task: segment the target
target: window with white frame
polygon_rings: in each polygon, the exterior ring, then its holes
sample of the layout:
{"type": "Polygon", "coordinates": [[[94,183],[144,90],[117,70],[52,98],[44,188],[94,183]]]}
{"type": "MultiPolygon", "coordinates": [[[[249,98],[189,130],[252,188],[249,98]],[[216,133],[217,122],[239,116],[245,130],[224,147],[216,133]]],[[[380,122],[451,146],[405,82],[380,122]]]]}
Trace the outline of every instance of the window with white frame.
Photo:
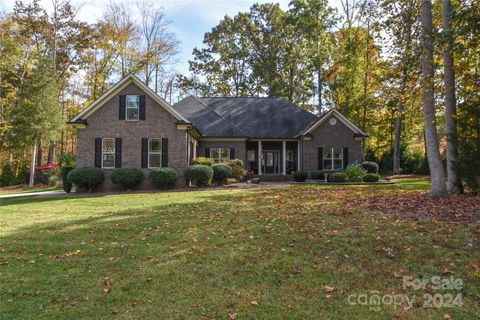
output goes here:
{"type": "Polygon", "coordinates": [[[247,160],[251,162],[255,162],[256,160],[255,154],[255,150],[247,150],[247,160]]]}
{"type": "Polygon", "coordinates": [[[161,139],[157,138],[151,138],[149,139],[148,140],[148,168],[160,168],[161,166],[161,139]]]}
{"type": "Polygon", "coordinates": [[[115,168],[115,139],[113,138],[103,138],[102,141],[102,168],[107,169],[111,169],[115,168]]]}
{"type": "Polygon", "coordinates": [[[339,147],[324,147],[323,150],[323,170],[342,170],[343,168],[343,148],[339,147]]]}
{"type": "Polygon", "coordinates": [[[210,148],[210,158],[213,158],[216,163],[224,162],[229,160],[230,158],[230,149],[228,148],[210,148]]]}
{"type": "Polygon", "coordinates": [[[139,96],[137,95],[127,95],[126,100],[127,104],[126,109],[126,120],[129,121],[138,121],[139,119],[139,96]]]}

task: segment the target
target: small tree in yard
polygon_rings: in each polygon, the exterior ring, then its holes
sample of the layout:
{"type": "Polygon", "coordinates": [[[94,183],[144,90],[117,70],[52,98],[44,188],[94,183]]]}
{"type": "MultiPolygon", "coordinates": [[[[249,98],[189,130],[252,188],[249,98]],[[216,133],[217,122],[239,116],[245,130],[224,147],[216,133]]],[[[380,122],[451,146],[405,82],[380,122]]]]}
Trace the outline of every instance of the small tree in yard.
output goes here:
{"type": "Polygon", "coordinates": [[[26,145],[32,145],[29,187],[33,187],[35,171],[36,154],[38,143],[43,140],[49,141],[57,138],[61,130],[63,122],[58,97],[58,87],[52,72],[51,61],[40,56],[35,60],[35,64],[32,68],[26,61],[23,67],[27,76],[20,78],[19,83],[19,92],[17,102],[14,108],[12,123],[15,128],[13,134],[16,139],[23,142],[26,145]]]}

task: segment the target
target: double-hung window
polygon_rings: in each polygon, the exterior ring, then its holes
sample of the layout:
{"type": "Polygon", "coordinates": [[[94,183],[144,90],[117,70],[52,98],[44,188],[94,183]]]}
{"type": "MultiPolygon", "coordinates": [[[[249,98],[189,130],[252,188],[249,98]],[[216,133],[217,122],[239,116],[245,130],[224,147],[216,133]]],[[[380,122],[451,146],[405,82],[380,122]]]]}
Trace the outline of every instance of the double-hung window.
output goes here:
{"type": "Polygon", "coordinates": [[[339,147],[324,147],[323,150],[323,169],[326,170],[342,170],[343,168],[343,148],[339,147]]]}
{"type": "Polygon", "coordinates": [[[159,168],[161,167],[162,149],[162,143],[161,145],[162,140],[159,138],[152,138],[148,139],[148,168],[152,169],[155,168],[159,168]]]}
{"type": "Polygon", "coordinates": [[[127,105],[126,108],[126,120],[129,121],[138,121],[139,119],[139,96],[137,95],[127,95],[126,98],[127,105]]]}
{"type": "Polygon", "coordinates": [[[228,148],[210,148],[210,158],[213,158],[216,163],[219,163],[227,161],[230,159],[230,149],[228,148]]]}
{"type": "Polygon", "coordinates": [[[115,167],[115,139],[113,138],[103,138],[102,141],[102,168],[107,169],[114,169],[115,167]]]}

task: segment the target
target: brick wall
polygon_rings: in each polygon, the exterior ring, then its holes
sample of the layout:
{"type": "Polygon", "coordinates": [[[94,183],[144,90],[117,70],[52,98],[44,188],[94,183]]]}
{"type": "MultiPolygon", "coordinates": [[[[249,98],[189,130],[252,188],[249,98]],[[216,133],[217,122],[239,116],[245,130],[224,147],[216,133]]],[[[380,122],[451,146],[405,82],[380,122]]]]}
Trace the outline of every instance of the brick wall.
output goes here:
{"type": "Polygon", "coordinates": [[[335,125],[331,125],[328,120],[324,121],[312,134],[312,141],[303,141],[303,165],[302,167],[304,171],[311,171],[318,170],[318,147],[348,147],[348,157],[349,163],[362,161],[362,152],[361,141],[355,140],[354,137],[354,132],[345,125],[338,119],[335,125]]]}
{"type": "MultiPolygon", "coordinates": [[[[168,166],[176,170],[181,177],[177,180],[179,185],[184,185],[183,172],[187,165],[187,133],[177,129],[175,124],[176,120],[172,115],[133,83],[126,87],[87,118],[87,128],[77,130],[77,166],[95,166],[95,138],[122,138],[122,167],[141,168],[141,138],[168,138],[168,166]],[[133,121],[119,120],[119,95],[129,95],[146,95],[146,117],[144,121],[133,121]]],[[[105,191],[120,188],[111,184],[110,175],[112,170],[104,169],[105,181],[103,185],[99,190],[105,191]]],[[[142,169],[145,175],[145,179],[139,189],[146,189],[151,188],[148,177],[151,170],[147,169],[142,169]]]]}

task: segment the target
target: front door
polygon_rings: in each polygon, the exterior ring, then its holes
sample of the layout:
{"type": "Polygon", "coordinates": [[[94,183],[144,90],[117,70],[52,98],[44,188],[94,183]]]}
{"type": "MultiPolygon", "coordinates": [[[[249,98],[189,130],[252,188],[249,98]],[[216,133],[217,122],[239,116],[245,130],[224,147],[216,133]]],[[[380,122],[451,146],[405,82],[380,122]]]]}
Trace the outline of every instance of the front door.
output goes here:
{"type": "Polygon", "coordinates": [[[278,154],[279,154],[278,150],[265,150],[264,153],[264,173],[269,174],[278,174],[278,169],[279,171],[278,164],[278,154]]]}

